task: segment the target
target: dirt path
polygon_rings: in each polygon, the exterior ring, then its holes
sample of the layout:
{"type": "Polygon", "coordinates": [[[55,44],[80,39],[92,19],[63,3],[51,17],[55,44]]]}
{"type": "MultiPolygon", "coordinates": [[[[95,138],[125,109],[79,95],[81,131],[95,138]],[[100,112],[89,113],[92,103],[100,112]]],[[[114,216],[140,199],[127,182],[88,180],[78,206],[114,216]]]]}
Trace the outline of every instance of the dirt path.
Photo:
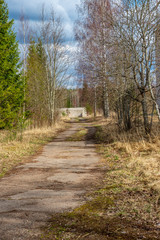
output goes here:
{"type": "Polygon", "coordinates": [[[39,239],[40,228],[43,227],[50,218],[52,213],[71,209],[81,204],[84,200],[84,194],[91,186],[95,184],[99,175],[97,164],[99,160],[99,156],[96,154],[94,144],[90,141],[87,142],[83,141],[76,142],[70,141],[66,141],[66,138],[70,136],[78,130],[83,125],[79,123],[72,123],[72,127],[68,130],[60,134],[55,140],[44,147],[42,153],[29,163],[27,163],[18,167],[9,175],[0,180],[0,240],[24,240],[39,239]]]}

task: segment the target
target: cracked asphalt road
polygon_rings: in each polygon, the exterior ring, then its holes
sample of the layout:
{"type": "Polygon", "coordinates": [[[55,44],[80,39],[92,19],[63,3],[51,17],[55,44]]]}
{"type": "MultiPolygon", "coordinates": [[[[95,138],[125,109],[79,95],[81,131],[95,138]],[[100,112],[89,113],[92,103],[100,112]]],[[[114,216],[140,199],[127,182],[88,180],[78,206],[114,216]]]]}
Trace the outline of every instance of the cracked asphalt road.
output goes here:
{"type": "Polygon", "coordinates": [[[0,240],[23,240],[40,239],[41,227],[45,226],[51,217],[56,212],[68,211],[78,206],[84,202],[84,193],[94,185],[101,174],[98,167],[99,157],[95,151],[95,147],[93,141],[66,141],[66,139],[77,131],[82,127],[83,123],[72,123],[71,128],[58,135],[54,140],[54,141],[44,146],[42,153],[33,159],[28,163],[19,166],[11,172],[11,173],[0,180],[0,240]]]}

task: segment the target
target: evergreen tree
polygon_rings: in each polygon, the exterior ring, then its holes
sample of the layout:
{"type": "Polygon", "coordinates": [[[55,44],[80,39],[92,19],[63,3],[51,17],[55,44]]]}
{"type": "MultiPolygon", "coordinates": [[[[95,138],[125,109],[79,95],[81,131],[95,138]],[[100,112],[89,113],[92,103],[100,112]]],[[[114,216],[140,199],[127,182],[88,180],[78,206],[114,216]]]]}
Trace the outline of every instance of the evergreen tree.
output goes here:
{"type": "Polygon", "coordinates": [[[30,114],[35,126],[40,126],[47,122],[48,120],[48,107],[47,100],[48,102],[47,93],[47,83],[46,79],[47,75],[46,64],[46,58],[44,49],[42,43],[40,39],[39,38],[37,43],[35,43],[32,39],[28,50],[27,65],[27,70],[26,75],[27,73],[26,90],[27,110],[30,114]]]}
{"type": "Polygon", "coordinates": [[[18,43],[16,40],[16,35],[12,29],[13,24],[13,20],[9,20],[9,14],[7,5],[4,0],[0,0],[0,128],[13,127],[18,121],[18,117],[17,117],[21,107],[23,99],[23,84],[20,79],[19,68],[19,60],[18,43]]]}

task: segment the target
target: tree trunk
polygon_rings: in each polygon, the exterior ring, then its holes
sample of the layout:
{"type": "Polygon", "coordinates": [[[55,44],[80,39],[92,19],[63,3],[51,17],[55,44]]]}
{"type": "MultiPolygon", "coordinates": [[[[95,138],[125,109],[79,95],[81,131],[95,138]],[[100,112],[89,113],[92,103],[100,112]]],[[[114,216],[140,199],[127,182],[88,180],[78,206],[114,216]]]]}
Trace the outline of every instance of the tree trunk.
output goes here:
{"type": "Polygon", "coordinates": [[[97,90],[95,86],[95,90],[94,103],[94,117],[96,117],[97,109],[97,90]]]}
{"type": "Polygon", "coordinates": [[[142,95],[142,102],[141,100],[143,114],[144,126],[146,134],[149,134],[151,130],[151,127],[149,123],[148,114],[148,108],[147,107],[146,96],[144,92],[142,95]]]}
{"type": "Polygon", "coordinates": [[[105,80],[104,82],[103,97],[103,107],[104,117],[107,118],[109,117],[109,105],[108,96],[108,92],[105,80]]]}
{"type": "Polygon", "coordinates": [[[124,96],[123,101],[123,117],[124,127],[126,131],[130,130],[131,128],[131,124],[130,109],[130,97],[128,96],[124,96]]]}
{"type": "Polygon", "coordinates": [[[156,86],[157,84],[156,91],[156,100],[158,107],[159,110],[160,108],[160,23],[157,28],[155,40],[155,46],[156,50],[155,48],[156,62],[156,86]]]}

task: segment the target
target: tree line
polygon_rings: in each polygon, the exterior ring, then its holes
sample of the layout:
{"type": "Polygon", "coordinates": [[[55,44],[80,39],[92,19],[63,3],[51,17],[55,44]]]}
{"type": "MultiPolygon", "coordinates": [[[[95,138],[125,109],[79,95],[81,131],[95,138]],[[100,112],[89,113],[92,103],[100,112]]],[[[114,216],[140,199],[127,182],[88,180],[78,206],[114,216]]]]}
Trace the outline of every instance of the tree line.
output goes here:
{"type": "Polygon", "coordinates": [[[8,6],[4,0],[0,0],[0,129],[5,129],[22,127],[26,121],[33,126],[54,125],[57,114],[57,108],[63,106],[66,100],[66,86],[70,78],[69,68],[70,62],[68,51],[63,43],[65,38],[62,22],[52,8],[47,15],[43,6],[42,8],[40,23],[36,30],[29,28],[28,23],[23,14],[20,19],[21,25],[20,29],[21,37],[21,43],[20,45],[16,39],[16,35],[14,32],[14,21],[9,19],[8,6]],[[19,49],[19,45],[23,46],[20,53],[19,49]]]}
{"type": "Polygon", "coordinates": [[[119,129],[130,130],[134,125],[139,125],[142,121],[146,133],[150,133],[152,128],[152,121],[155,111],[160,119],[159,91],[160,78],[159,71],[160,35],[159,25],[160,27],[159,6],[160,3],[152,0],[130,0],[122,1],[100,0],[81,0],[81,4],[78,7],[78,19],[75,26],[75,32],[78,43],[78,56],[77,73],[84,87],[86,86],[91,89],[90,94],[92,95],[95,111],[97,106],[102,108],[105,117],[108,117],[111,111],[115,112],[117,116],[119,129]]]}
{"type": "Polygon", "coordinates": [[[70,78],[70,69],[71,59],[66,48],[63,43],[65,38],[63,27],[60,17],[57,16],[53,10],[46,14],[44,7],[42,7],[41,20],[36,30],[29,30],[27,22],[23,14],[21,17],[21,34],[22,48],[21,53],[22,57],[21,61],[16,36],[13,30],[13,20],[9,20],[8,9],[7,5],[4,0],[0,0],[0,129],[17,127],[22,126],[27,120],[32,126],[53,125],[57,115],[57,109],[62,106],[69,106],[73,105],[86,106],[89,113],[93,107],[95,117],[98,109],[103,109],[103,114],[107,119],[111,112],[115,112],[117,117],[117,122],[119,129],[130,130],[132,127],[144,125],[144,129],[147,134],[151,132],[153,119],[155,112],[160,120],[160,72],[159,55],[160,57],[159,2],[152,0],[130,0],[122,1],[100,0],[81,0],[81,4],[77,8],[78,18],[75,24],[75,36],[78,43],[78,49],[76,57],[76,68],[77,76],[81,83],[81,87],[76,90],[67,89],[66,87],[70,78]]]}

